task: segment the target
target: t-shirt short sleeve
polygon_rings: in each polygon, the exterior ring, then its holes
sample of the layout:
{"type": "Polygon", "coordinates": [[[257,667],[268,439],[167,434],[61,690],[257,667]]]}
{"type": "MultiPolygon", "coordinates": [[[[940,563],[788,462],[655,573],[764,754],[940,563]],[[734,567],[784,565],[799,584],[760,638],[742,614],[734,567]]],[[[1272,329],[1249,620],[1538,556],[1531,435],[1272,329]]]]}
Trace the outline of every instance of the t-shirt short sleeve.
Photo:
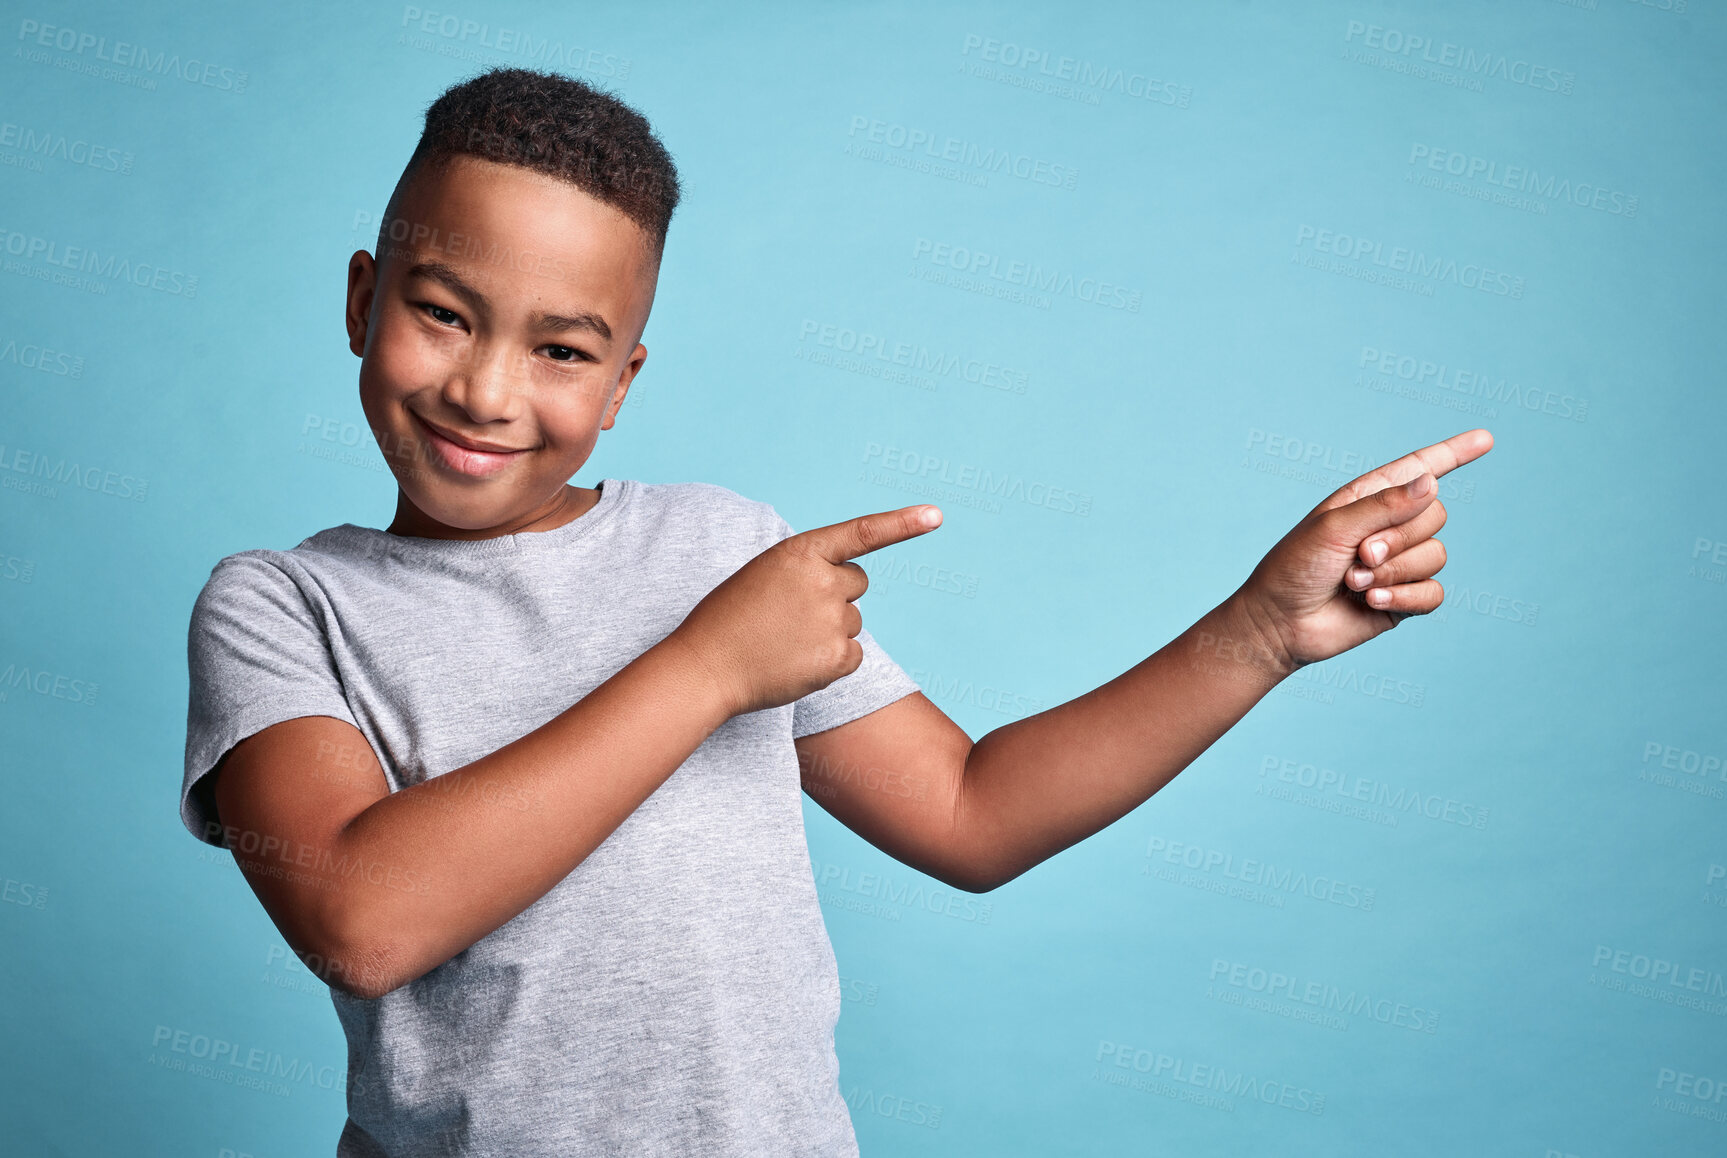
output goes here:
{"type": "MultiPolygon", "coordinates": [[[[864,651],[862,662],[856,670],[821,689],[793,702],[793,738],[799,738],[836,727],[862,717],[919,690],[919,686],[878,644],[866,627],[855,637],[864,651]]],[[[795,532],[788,523],[775,512],[775,543],[795,532]]]]}
{"type": "Polygon", "coordinates": [[[319,620],[292,577],[262,555],[243,553],[219,561],[194,605],[188,635],[189,700],[184,773],[180,802],[182,823],[196,838],[221,848],[223,842],[208,774],[235,744],[278,722],[305,716],[328,716],[355,723],[319,620]]]}

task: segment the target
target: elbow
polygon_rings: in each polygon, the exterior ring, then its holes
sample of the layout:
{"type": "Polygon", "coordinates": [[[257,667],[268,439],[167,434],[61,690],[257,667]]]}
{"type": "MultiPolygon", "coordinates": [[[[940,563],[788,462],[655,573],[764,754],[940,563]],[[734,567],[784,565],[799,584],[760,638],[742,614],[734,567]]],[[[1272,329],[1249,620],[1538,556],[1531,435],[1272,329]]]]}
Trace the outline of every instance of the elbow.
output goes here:
{"type": "Polygon", "coordinates": [[[1020,876],[1023,871],[1018,869],[998,873],[985,877],[974,877],[969,882],[955,886],[961,888],[965,891],[980,895],[990,893],[1020,876]]]}
{"type": "Polygon", "coordinates": [[[1042,858],[1030,859],[1003,846],[1006,842],[994,837],[979,837],[975,831],[956,824],[937,852],[927,858],[932,864],[923,871],[955,889],[974,894],[987,894],[1019,877],[1042,858]]]}
{"type": "Polygon", "coordinates": [[[979,895],[989,893],[1021,875],[1025,868],[987,863],[979,858],[944,866],[940,873],[931,873],[948,886],[966,892],[979,895]]]}
{"type": "Polygon", "coordinates": [[[418,975],[402,970],[397,963],[397,955],[378,943],[350,940],[341,940],[328,944],[325,954],[304,954],[302,959],[310,970],[333,989],[351,997],[364,1000],[378,999],[415,980],[418,975]]]}
{"type": "Polygon", "coordinates": [[[332,989],[358,999],[375,1000],[415,980],[426,971],[404,968],[405,955],[400,945],[389,937],[380,936],[375,929],[357,929],[340,922],[316,939],[314,951],[300,954],[303,964],[332,989]]]}

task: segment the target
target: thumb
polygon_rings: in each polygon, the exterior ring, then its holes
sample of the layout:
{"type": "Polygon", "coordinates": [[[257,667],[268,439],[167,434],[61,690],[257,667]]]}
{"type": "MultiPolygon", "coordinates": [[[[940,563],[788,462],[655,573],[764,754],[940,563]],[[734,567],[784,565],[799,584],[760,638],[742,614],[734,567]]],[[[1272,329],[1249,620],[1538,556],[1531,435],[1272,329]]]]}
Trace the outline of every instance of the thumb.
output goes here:
{"type": "Polygon", "coordinates": [[[1432,474],[1426,471],[1405,483],[1392,485],[1325,513],[1321,518],[1340,546],[1352,550],[1371,534],[1407,521],[1425,510],[1437,496],[1436,480],[1432,474]]]}
{"type": "Polygon", "coordinates": [[[829,562],[837,564],[861,555],[920,535],[940,525],[942,515],[937,507],[921,504],[896,510],[876,513],[809,530],[790,537],[829,562]]]}

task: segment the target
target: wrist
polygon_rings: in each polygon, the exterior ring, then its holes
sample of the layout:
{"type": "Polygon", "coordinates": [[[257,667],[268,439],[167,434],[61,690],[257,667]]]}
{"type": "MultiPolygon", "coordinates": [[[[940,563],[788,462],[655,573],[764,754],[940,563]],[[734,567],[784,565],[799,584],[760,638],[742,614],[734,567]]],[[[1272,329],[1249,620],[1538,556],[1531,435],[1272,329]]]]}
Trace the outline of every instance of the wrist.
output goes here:
{"type": "Polygon", "coordinates": [[[692,697],[708,709],[715,726],[746,710],[735,688],[736,681],[723,663],[680,629],[675,629],[650,650],[664,658],[691,690],[692,697]]]}
{"type": "Polygon", "coordinates": [[[1303,665],[1292,656],[1289,644],[1274,614],[1247,591],[1239,589],[1197,624],[1194,649],[1210,674],[1274,686],[1303,665]]]}

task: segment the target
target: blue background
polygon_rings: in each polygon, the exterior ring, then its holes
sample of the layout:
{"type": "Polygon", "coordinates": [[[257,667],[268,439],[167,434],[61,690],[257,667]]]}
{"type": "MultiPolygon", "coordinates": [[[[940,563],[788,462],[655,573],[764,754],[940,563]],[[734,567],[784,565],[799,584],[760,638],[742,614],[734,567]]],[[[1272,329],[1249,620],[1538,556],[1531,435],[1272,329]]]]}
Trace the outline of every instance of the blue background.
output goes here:
{"type": "Polygon", "coordinates": [[[375,226],[434,96],[481,65],[553,66],[614,89],[648,116],[677,159],[688,194],[672,228],[642,377],[578,479],[704,480],[774,504],[799,529],[929,499],[947,514],[939,531],[870,559],[869,629],[972,736],[1084,692],[1143,659],[1229,593],[1287,527],[1362,467],[1483,424],[1497,449],[1445,479],[1446,608],[1288,681],[1157,797],[1102,833],[983,898],[943,891],[807,806],[812,851],[845,986],[841,1077],[865,1154],[1715,1155],[1727,1150],[1727,776],[1723,376],[1719,367],[1724,17],[1715,3],[1304,4],[727,6],[462,4],[454,14],[424,6],[29,5],[14,11],[4,43],[0,490],[0,761],[2,1135],[15,1154],[328,1154],[342,1121],[343,1035],[320,985],[295,963],[228,857],[179,826],[189,607],[220,556],[391,516],[395,488],[364,426],[341,318],[346,260],[375,226]],[[313,1062],[282,1096],[199,1075],[162,1031],[313,1062]],[[156,286],[62,267],[68,246],[166,271],[156,286]],[[170,68],[107,65],[95,43],[138,43],[170,68]],[[956,482],[985,471],[1026,484],[1007,498],[956,482]],[[1246,857],[1278,867],[1255,896],[1234,875],[1246,857]],[[1013,262],[1039,266],[1049,293],[1005,281],[1013,262]],[[1422,64],[1466,49],[1484,70],[1422,64]],[[76,463],[86,487],[31,472],[76,463]],[[1425,272],[1392,269],[1399,250],[1421,253],[1425,272]]]}

